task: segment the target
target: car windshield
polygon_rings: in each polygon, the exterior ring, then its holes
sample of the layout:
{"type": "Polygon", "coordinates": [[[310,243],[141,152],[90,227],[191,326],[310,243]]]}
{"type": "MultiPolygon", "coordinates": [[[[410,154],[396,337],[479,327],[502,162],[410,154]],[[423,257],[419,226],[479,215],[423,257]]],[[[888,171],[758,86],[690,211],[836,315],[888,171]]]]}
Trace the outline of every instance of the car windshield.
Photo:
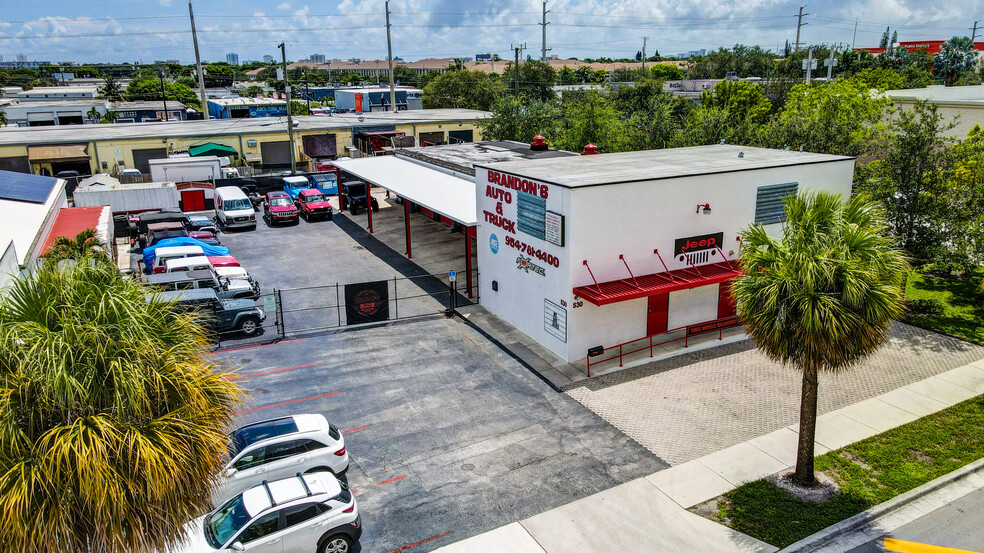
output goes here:
{"type": "Polygon", "coordinates": [[[250,445],[259,441],[276,436],[281,436],[286,434],[295,433],[299,430],[292,417],[287,417],[258,423],[238,429],[231,435],[229,452],[231,457],[235,457],[237,454],[250,445]]]}
{"type": "Polygon", "coordinates": [[[366,192],[364,184],[354,184],[352,185],[346,185],[347,190],[350,195],[365,195],[366,192]]]}
{"type": "Polygon", "coordinates": [[[233,199],[231,200],[225,200],[223,203],[223,208],[226,210],[230,210],[251,209],[253,204],[247,199],[233,199]]]}
{"type": "Polygon", "coordinates": [[[205,518],[203,528],[206,539],[214,549],[219,549],[233,537],[243,526],[249,522],[251,517],[246,509],[241,494],[228,501],[210,515],[205,518]]]}
{"type": "Polygon", "coordinates": [[[317,195],[308,195],[304,197],[304,200],[309,203],[314,202],[321,202],[325,201],[325,197],[324,196],[320,194],[315,194],[317,195]]]}
{"type": "Polygon", "coordinates": [[[283,197],[276,197],[271,199],[269,203],[270,206],[288,206],[293,205],[289,198],[283,197]]]}

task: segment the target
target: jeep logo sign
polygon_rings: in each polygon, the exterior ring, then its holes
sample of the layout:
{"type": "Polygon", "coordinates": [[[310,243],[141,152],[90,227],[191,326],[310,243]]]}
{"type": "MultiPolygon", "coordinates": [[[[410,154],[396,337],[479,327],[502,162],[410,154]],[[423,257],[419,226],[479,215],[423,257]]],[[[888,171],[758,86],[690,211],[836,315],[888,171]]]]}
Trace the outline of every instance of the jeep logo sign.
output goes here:
{"type": "Polygon", "coordinates": [[[678,256],[685,252],[690,252],[716,248],[720,248],[723,243],[723,231],[718,233],[696,236],[685,238],[676,239],[674,247],[674,255],[678,256]]]}

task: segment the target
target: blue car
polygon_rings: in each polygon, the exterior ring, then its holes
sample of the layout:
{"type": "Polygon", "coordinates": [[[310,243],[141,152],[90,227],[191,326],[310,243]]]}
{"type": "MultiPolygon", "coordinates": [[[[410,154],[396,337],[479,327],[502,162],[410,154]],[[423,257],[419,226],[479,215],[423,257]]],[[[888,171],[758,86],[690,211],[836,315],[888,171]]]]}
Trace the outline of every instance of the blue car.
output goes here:
{"type": "Polygon", "coordinates": [[[296,175],[294,176],[289,176],[281,177],[284,183],[283,190],[290,196],[292,200],[296,200],[300,191],[306,189],[311,188],[311,181],[305,176],[296,175]]]}
{"type": "Polygon", "coordinates": [[[214,223],[208,216],[202,215],[188,215],[187,217],[189,224],[191,230],[200,230],[204,227],[214,227],[214,223]]]}

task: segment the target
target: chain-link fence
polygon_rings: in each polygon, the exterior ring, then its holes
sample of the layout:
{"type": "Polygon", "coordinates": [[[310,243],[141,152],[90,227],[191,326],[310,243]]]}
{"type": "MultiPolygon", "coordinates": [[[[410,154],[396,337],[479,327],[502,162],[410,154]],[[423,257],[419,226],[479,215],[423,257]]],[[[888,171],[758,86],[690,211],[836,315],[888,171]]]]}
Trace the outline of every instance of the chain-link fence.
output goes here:
{"type": "Polygon", "coordinates": [[[222,348],[231,348],[274,341],[282,337],[278,322],[276,292],[261,295],[254,301],[247,299],[241,299],[230,302],[223,302],[223,309],[214,313],[213,323],[218,341],[218,346],[222,348]]]}

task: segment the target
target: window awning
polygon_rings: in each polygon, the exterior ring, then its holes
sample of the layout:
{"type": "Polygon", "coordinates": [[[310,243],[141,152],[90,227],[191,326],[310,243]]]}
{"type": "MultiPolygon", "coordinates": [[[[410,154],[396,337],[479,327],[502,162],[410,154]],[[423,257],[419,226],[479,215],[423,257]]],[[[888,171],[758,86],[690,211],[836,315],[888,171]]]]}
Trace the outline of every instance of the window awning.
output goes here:
{"type": "Polygon", "coordinates": [[[205,144],[191,147],[188,151],[190,156],[228,156],[230,155],[238,157],[238,151],[232,147],[215,143],[207,143],[205,144]]]}
{"type": "Polygon", "coordinates": [[[598,306],[677,291],[725,282],[733,279],[740,275],[740,270],[727,262],[717,263],[644,275],[575,287],[572,292],[580,298],[598,306]]]}
{"type": "Polygon", "coordinates": [[[30,162],[67,161],[89,161],[89,156],[86,152],[87,144],[66,144],[63,145],[28,146],[28,156],[30,162]]]}

